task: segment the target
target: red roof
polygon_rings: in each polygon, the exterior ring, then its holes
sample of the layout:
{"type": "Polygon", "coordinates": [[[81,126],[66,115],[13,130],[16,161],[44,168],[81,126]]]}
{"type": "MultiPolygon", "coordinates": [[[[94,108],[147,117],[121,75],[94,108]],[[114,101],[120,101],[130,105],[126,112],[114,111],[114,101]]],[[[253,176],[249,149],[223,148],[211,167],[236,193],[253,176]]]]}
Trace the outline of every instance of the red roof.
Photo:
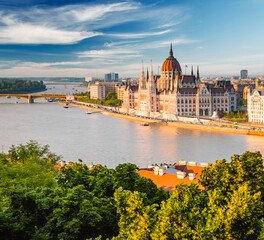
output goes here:
{"type": "MultiPolygon", "coordinates": [[[[186,168],[185,172],[187,173],[185,178],[181,179],[177,178],[177,175],[165,173],[165,174],[161,176],[159,175],[154,175],[154,171],[153,170],[149,170],[143,169],[139,170],[138,173],[140,176],[148,178],[152,180],[157,186],[157,187],[161,187],[165,190],[167,190],[173,192],[176,184],[184,183],[188,185],[192,183],[198,183],[198,179],[200,178],[201,173],[204,168],[205,167],[187,165],[186,168]],[[194,180],[189,180],[188,173],[196,173],[196,176],[194,180]]],[[[185,165],[181,165],[177,164],[175,166],[176,169],[183,171],[185,167],[185,165]]],[[[202,186],[198,187],[202,189],[202,186]]]]}
{"type": "Polygon", "coordinates": [[[179,62],[172,56],[171,56],[167,58],[163,64],[162,69],[160,70],[165,71],[174,71],[172,72],[176,71],[181,72],[181,68],[179,62]]]}

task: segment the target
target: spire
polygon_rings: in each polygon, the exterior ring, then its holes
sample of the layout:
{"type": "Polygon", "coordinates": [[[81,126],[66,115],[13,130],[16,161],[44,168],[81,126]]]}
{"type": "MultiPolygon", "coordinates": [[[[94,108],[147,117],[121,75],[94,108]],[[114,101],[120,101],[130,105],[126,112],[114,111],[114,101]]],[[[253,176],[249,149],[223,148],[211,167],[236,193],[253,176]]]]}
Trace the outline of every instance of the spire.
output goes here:
{"type": "Polygon", "coordinates": [[[149,79],[149,77],[148,66],[147,68],[146,81],[150,80],[149,79]]]}
{"type": "Polygon", "coordinates": [[[191,72],[192,77],[193,75],[193,67],[192,65],[191,72]]]}
{"type": "Polygon", "coordinates": [[[170,53],[169,51],[170,56],[173,56],[172,43],[170,45],[170,53]]]}
{"type": "Polygon", "coordinates": [[[141,73],[139,83],[139,89],[145,89],[146,86],[145,81],[144,69],[143,65],[143,61],[142,60],[141,69],[141,73]]]}
{"type": "Polygon", "coordinates": [[[199,66],[197,66],[197,77],[196,77],[198,81],[200,79],[199,72],[199,66]]]}
{"type": "Polygon", "coordinates": [[[155,86],[154,87],[155,82],[154,84],[154,79],[152,65],[152,61],[151,59],[150,70],[149,79],[148,84],[148,88],[150,92],[154,92],[155,86]]]}

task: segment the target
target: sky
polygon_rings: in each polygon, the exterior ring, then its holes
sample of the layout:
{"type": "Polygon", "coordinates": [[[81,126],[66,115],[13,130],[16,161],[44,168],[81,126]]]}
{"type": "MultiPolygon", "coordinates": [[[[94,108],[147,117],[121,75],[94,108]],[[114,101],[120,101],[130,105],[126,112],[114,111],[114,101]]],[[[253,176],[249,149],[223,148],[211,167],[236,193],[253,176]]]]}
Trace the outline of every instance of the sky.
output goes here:
{"type": "Polygon", "coordinates": [[[122,77],[136,77],[140,75],[141,64],[143,60],[145,70],[149,66],[152,59],[154,74],[158,74],[163,63],[169,54],[169,46],[172,41],[174,55],[180,63],[184,73],[190,73],[191,67],[199,65],[201,76],[211,75],[215,76],[238,75],[241,69],[248,69],[250,77],[264,75],[264,22],[263,18],[264,0],[173,0],[111,1],[99,0],[95,1],[77,0],[0,0],[0,77],[84,77],[88,76],[103,77],[106,72],[117,72],[122,77]]]}

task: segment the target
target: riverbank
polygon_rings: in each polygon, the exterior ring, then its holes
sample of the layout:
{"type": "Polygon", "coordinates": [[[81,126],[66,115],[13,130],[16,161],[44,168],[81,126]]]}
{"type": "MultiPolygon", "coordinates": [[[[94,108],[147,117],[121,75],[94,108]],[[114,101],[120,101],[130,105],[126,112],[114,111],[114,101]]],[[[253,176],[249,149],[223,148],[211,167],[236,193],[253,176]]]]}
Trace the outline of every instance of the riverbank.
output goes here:
{"type": "MultiPolygon", "coordinates": [[[[204,124],[187,123],[178,121],[176,122],[168,122],[164,121],[145,118],[133,116],[117,113],[94,107],[88,106],[84,103],[74,102],[70,102],[72,103],[68,103],[68,106],[72,106],[75,107],[92,111],[96,111],[101,113],[105,115],[121,118],[133,121],[135,121],[147,123],[155,123],[173,127],[186,128],[184,129],[199,130],[213,132],[225,133],[234,134],[250,135],[259,136],[264,136],[264,131],[258,131],[247,128],[244,126],[239,126],[239,124],[228,124],[218,121],[213,121],[214,125],[204,124]]],[[[66,103],[61,101],[57,102],[61,105],[66,105],[66,103]]]]}

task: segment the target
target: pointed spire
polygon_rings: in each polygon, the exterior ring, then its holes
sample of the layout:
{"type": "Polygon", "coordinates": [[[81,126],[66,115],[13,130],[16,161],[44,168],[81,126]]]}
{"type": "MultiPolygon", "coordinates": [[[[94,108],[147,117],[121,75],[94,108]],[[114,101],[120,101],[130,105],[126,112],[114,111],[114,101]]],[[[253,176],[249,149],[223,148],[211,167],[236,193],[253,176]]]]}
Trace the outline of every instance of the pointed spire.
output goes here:
{"type": "Polygon", "coordinates": [[[145,81],[144,69],[143,65],[143,61],[142,59],[141,69],[141,73],[139,83],[139,89],[145,89],[146,86],[145,81]]]}
{"type": "Polygon", "coordinates": [[[192,65],[191,72],[192,77],[193,75],[193,67],[192,65]]]}
{"type": "Polygon", "coordinates": [[[172,43],[170,45],[170,53],[169,51],[170,56],[173,56],[172,43]]]}
{"type": "Polygon", "coordinates": [[[154,81],[153,70],[152,65],[152,61],[151,59],[150,70],[149,79],[148,84],[148,88],[150,92],[153,92],[154,90],[154,81]]]}
{"type": "Polygon", "coordinates": [[[148,66],[147,68],[146,81],[148,81],[149,77],[148,66]]]}
{"type": "Polygon", "coordinates": [[[199,72],[199,66],[197,66],[197,77],[196,77],[198,81],[200,79],[199,72]]]}

